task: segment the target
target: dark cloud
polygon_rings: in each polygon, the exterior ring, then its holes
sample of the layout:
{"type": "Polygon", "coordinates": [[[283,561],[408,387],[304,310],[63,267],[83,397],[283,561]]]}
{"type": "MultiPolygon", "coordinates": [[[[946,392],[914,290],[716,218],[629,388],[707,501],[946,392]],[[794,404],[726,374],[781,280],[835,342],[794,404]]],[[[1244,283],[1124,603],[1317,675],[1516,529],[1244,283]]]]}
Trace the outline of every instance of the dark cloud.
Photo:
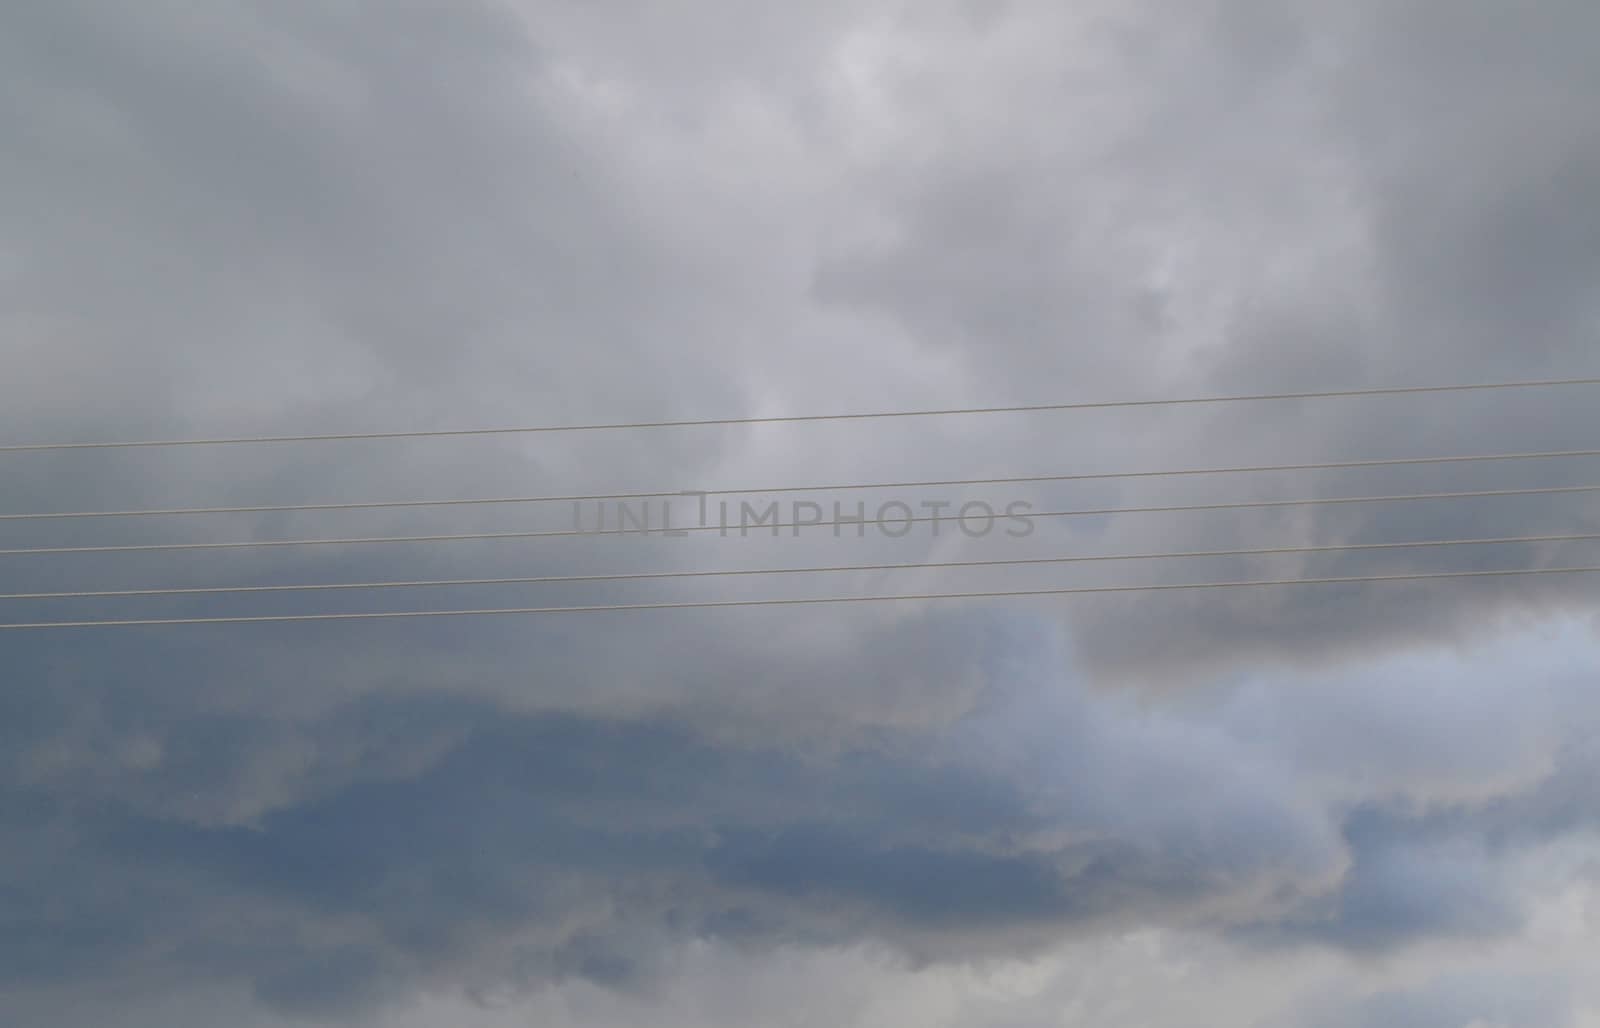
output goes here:
{"type": "MultiPolygon", "coordinates": [[[[1033,948],[1057,933],[1167,908],[1228,900],[1271,878],[1315,879],[1338,859],[1312,817],[1236,770],[1203,769],[1199,758],[1154,748],[1136,723],[1075,701],[1064,710],[995,695],[990,713],[976,715],[932,747],[921,731],[891,731],[869,747],[791,753],[715,743],[691,725],[558,714],[518,715],[480,701],[366,699],[321,719],[316,760],[327,761],[372,739],[389,748],[438,752],[419,769],[397,766],[380,752],[344,771],[344,782],[282,803],[249,824],[203,824],[164,812],[173,778],[149,792],[113,789],[86,809],[41,789],[21,791],[18,803],[71,836],[74,863],[120,898],[84,895],[17,944],[30,977],[68,980],[176,952],[222,976],[246,975],[275,1007],[336,1013],[342,1004],[385,994],[402,975],[438,973],[460,955],[517,939],[523,959],[503,972],[618,980],[643,972],[631,951],[638,933],[842,943],[864,932],[934,959],[1018,944],[1033,948]],[[1085,731],[1083,718],[1127,742],[1099,739],[1062,763],[1018,723],[1042,718],[1051,741],[1085,731]],[[361,925],[361,943],[316,944],[307,933],[349,920],[361,925]],[[91,949],[69,944],[75,933],[120,923],[143,930],[104,934],[91,949]],[[1009,757],[978,745],[998,728],[1019,745],[1009,757]],[[239,932],[218,937],[208,910],[219,903],[239,932]],[[1201,801],[1215,809],[1202,825],[1185,814],[1201,801]],[[1153,805],[1137,797],[1144,788],[1176,794],[1153,805]],[[560,925],[588,923],[576,936],[560,925]]],[[[177,767],[148,773],[190,780],[229,779],[240,738],[265,746],[273,731],[195,715],[192,728],[209,746],[172,746],[177,767]]],[[[64,888],[49,862],[9,868],[17,894],[53,896],[64,888]]],[[[304,778],[316,783],[329,769],[312,766],[304,778]]]]}
{"type": "MultiPolygon", "coordinates": [[[[1489,3],[1133,5],[798,5],[767,11],[595,9],[546,3],[149,5],[134,13],[42,0],[0,12],[0,351],[3,442],[567,423],[1593,375],[1597,246],[1592,5],[1554,0],[1515,14],[1489,3]]],[[[1498,946],[1527,931],[1542,881],[1529,867],[1595,832],[1591,637],[1537,626],[1594,610],[1591,584],[1576,576],[1429,586],[1337,587],[1093,598],[1048,620],[981,603],[23,634],[0,637],[0,1013],[35,1024],[365,1019],[437,996],[582,987],[647,996],[695,953],[743,953],[776,968],[789,954],[881,946],[917,968],[978,964],[1145,928],[1198,932],[1257,961],[1333,951],[1391,968],[1431,945],[1498,946]],[[1437,653],[1516,637],[1487,664],[1437,653]]],[[[483,496],[1019,474],[1590,447],[1596,421],[1588,390],[641,434],[4,455],[4,512],[483,496]]],[[[1600,531],[1600,506],[1576,496],[1051,521],[1006,549],[964,537],[562,540],[0,558],[3,592],[792,566],[1600,531]]],[[[345,611],[994,588],[1593,563],[1586,544],[930,573],[333,594],[1,602],[0,620],[345,611]]],[[[0,547],[568,528],[563,504],[0,524],[0,547]]],[[[1587,484],[1591,461],[1038,487],[1037,507],[1587,484]]],[[[1338,989],[1312,1024],[1558,1023],[1566,1010],[1510,976],[1502,988],[1338,989]]]]}
{"type": "MultiPolygon", "coordinates": [[[[53,778],[39,771],[5,803],[14,830],[35,843],[5,870],[19,925],[9,966],[16,981],[69,983],[118,971],[245,982],[275,1010],[337,1017],[407,995],[408,983],[457,978],[533,985],[576,978],[611,987],[641,988],[660,975],[664,948],[700,939],[753,948],[877,939],[925,962],[1037,951],[1053,940],[1151,921],[1224,926],[1251,947],[1323,945],[1369,954],[1442,938],[1503,938],[1521,926],[1517,858],[1542,844],[1584,831],[1576,785],[1592,779],[1576,742],[1551,772],[1528,771],[1519,746],[1466,767],[1448,749],[1382,770],[1381,782],[1439,797],[1437,782],[1456,783],[1468,798],[1363,805],[1341,815],[1341,795],[1374,793],[1360,768],[1328,769],[1295,758],[1295,739],[1335,730],[1359,754],[1360,724],[1341,725],[1326,713],[1410,702],[1384,681],[1243,691],[1223,711],[1155,714],[1124,697],[1085,690],[1036,631],[996,626],[987,643],[1006,655],[965,716],[936,731],[914,723],[835,743],[771,746],[729,738],[716,722],[515,711],[500,703],[439,695],[366,695],[294,725],[194,711],[158,731],[160,759],[133,751],[119,767],[53,778]],[[187,786],[213,795],[188,806],[174,795],[187,786]],[[299,755],[293,775],[261,778],[299,755]]],[[[1535,744],[1552,720],[1532,703],[1501,718],[1500,731],[1535,744]]],[[[1590,709],[1557,690],[1559,710],[1590,709]]]]}

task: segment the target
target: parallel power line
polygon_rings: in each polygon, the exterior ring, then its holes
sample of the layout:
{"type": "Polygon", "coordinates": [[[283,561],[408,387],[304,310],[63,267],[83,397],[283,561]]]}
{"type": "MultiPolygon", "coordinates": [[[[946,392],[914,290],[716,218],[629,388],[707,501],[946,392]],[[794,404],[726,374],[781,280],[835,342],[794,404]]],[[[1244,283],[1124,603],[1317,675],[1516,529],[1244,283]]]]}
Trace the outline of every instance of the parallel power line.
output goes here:
{"type": "Polygon", "coordinates": [[[793,606],[806,605],[1035,597],[1346,583],[1368,583],[1591,573],[1600,571],[1600,566],[1486,570],[1360,576],[1102,586],[1023,590],[739,600],[723,600],[571,606],[526,607],[206,617],[80,620],[68,621],[0,623],[0,630],[52,629],[105,627],[198,625],[373,620],[446,617],[596,613],[631,611],[793,606]]]}
{"type": "Polygon", "coordinates": [[[302,512],[489,505],[612,500],[621,501],[676,498],[688,495],[729,496],[974,486],[1011,485],[1308,470],[1323,470],[1600,456],[1600,448],[1555,451],[1347,460],[1341,461],[1118,472],[1096,472],[981,478],[753,487],[706,490],[682,490],[352,502],[316,502],[287,504],[11,513],[0,514],[0,521],[15,521],[252,513],[302,512]]]}
{"type": "MultiPolygon", "coordinates": [[[[516,539],[646,534],[638,528],[594,529],[577,528],[568,530],[467,533],[337,538],[38,547],[0,549],[0,556],[11,556],[261,548],[516,539]]],[[[1054,511],[1004,513],[994,512],[993,520],[1051,518],[1118,514],[1221,510],[1537,495],[1572,494],[1600,492],[1600,485],[1571,486],[1381,495],[1096,508],[1054,511]]],[[[853,518],[836,521],[690,525],[672,528],[675,533],[754,531],[876,525],[904,525],[972,520],[958,515],[937,515],[900,518],[853,518]]]]}
{"type": "Polygon", "coordinates": [[[1225,395],[1215,396],[913,410],[903,411],[643,421],[569,425],[547,425],[445,430],[426,430],[117,441],[27,443],[0,445],[0,453],[13,452],[138,448],[482,436],[797,423],[1001,414],[1230,403],[1262,401],[1410,395],[1600,384],[1600,377],[1505,382],[1225,395]]]}
{"type": "Polygon", "coordinates": [[[115,598],[232,594],[283,593],[451,587],[636,581],[832,573],[1031,566],[1078,563],[1395,550],[1399,549],[1544,543],[1600,540],[1600,533],[1575,534],[1223,549],[976,560],[884,563],[822,566],[567,575],[231,586],[163,587],[131,589],[9,593],[0,594],[0,600],[115,598]]]}

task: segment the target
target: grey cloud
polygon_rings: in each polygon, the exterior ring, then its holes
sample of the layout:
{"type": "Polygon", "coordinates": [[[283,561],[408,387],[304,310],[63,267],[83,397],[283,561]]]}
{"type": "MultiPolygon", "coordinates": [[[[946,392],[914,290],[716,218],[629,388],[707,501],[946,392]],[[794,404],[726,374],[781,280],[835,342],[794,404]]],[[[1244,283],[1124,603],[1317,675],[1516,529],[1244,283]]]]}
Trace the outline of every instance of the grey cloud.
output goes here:
{"type": "MultiPolygon", "coordinates": [[[[320,714],[297,728],[315,741],[286,792],[242,824],[204,816],[169,799],[187,781],[250,791],[251,750],[284,748],[286,726],[191,713],[163,746],[175,766],[121,772],[146,785],[51,778],[12,794],[19,827],[39,840],[37,859],[8,867],[13,895],[54,896],[65,874],[104,882],[63,909],[39,906],[10,966],[31,981],[67,981],[147,963],[158,944],[166,973],[248,981],[274,1009],[335,1017],[408,994],[404,983],[451,977],[530,984],[576,977],[615,987],[646,986],[672,940],[709,939],[749,947],[879,938],[924,961],[1034,950],[1059,936],[1142,922],[1211,924],[1252,945],[1312,944],[1383,953],[1425,939],[1502,937],[1520,924],[1515,855],[1593,823],[1538,815],[1567,809],[1589,772],[1563,758],[1553,775],[1489,775],[1500,796],[1340,809],[1352,785],[1332,788],[1273,744],[1318,724],[1349,682],[1337,677],[1295,699],[1275,690],[1254,697],[1308,723],[1253,738],[1241,712],[1215,722],[1194,711],[1153,716],[1128,697],[1085,690],[1036,629],[994,625],[992,677],[965,715],[943,728],[912,724],[829,745],[766,746],[730,738],[714,723],[517,711],[478,699],[373,694],[320,714]],[[309,941],[335,923],[361,928],[343,943],[309,941]],[[217,936],[208,908],[227,910],[228,935],[217,936]]],[[[1403,768],[1354,784],[1357,795],[1387,796],[1403,768]]],[[[1428,796],[1426,774],[1408,786],[1428,796]]]]}
{"type": "Polygon", "coordinates": [[[1245,929],[1240,936],[1262,946],[1299,940],[1327,943],[1354,950],[1384,952],[1425,939],[1505,937],[1521,927],[1520,907],[1506,872],[1475,833],[1442,840],[1418,840],[1404,823],[1384,825],[1357,812],[1348,822],[1344,831],[1353,851],[1351,865],[1332,894],[1314,899],[1265,929],[1245,929]]]}
{"type": "MultiPolygon", "coordinates": [[[[918,337],[958,355],[993,392],[1037,403],[1055,394],[1147,396],[1289,390],[1318,386],[1550,377],[1593,372],[1591,282],[1600,256],[1591,227],[1594,141],[1582,116],[1593,66],[1570,42],[1591,35],[1591,11],[1576,4],[1547,4],[1514,30],[1498,7],[1300,5],[1262,18],[1258,5],[1227,5],[1228,19],[1190,12],[1081,75],[1115,97],[1099,107],[1061,83],[1054,60],[1039,59],[1005,75],[1037,90],[1007,105],[1007,122],[964,124],[939,141],[941,163],[884,170],[896,230],[883,242],[833,255],[818,269],[820,299],[890,314],[918,337]]],[[[1593,431],[1592,405],[1581,391],[1462,399],[1266,405],[1125,419],[1109,414],[1033,435],[1027,448],[1125,466],[1158,467],[1577,447],[1593,431]]],[[[1459,636],[1480,619],[1531,606],[1588,607],[1591,595],[1582,581],[1556,579],[1444,590],[1429,587],[1284,591],[1268,602],[1240,594],[1108,602],[1073,618],[1091,660],[1108,673],[1168,674],[1193,660],[1325,659],[1386,637],[1392,645],[1459,636]]],[[[1584,531],[1595,525],[1594,503],[1578,497],[1130,520],[1108,540],[1148,549],[1584,531]]],[[[1218,498],[1425,491],[1586,482],[1587,464],[1328,475],[1313,489],[1304,476],[1233,480],[1218,498]]],[[[1585,562],[1587,549],[1577,546],[1470,553],[1333,557],[1240,564],[1245,573],[1360,574],[1377,565],[1387,570],[1585,562]]],[[[907,75],[905,110],[938,102],[917,91],[939,77],[907,75]]]]}
{"type": "MultiPolygon", "coordinates": [[[[1515,19],[1490,4],[1224,5],[1208,14],[1123,4],[1089,19],[1051,5],[800,5],[764,13],[619,11],[540,4],[151,6],[134,15],[81,3],[34,3],[0,13],[0,221],[0,436],[13,441],[574,422],[1536,377],[1593,371],[1592,9],[1553,1],[1515,19]]],[[[1527,913],[1520,858],[1594,829],[1586,648],[1552,641],[1570,660],[1366,675],[1381,650],[1483,640],[1542,616],[1593,608],[1586,583],[1543,581],[1141,597],[1060,607],[1070,655],[1043,629],[978,604],[582,618],[5,635],[0,696],[2,1008],[39,1024],[94,1020],[79,1002],[97,980],[141,994],[117,1016],[168,1023],[153,995],[202,995],[209,1019],[321,1017],[353,1023],[427,989],[485,992],[566,980],[642,990],[680,948],[887,945],[919,961],[966,963],[1139,924],[1196,924],[1231,942],[1340,949],[1395,962],[1426,941],[1506,938],[1527,913]],[[1100,687],[1118,677],[1163,687],[1140,699],[1100,687]]],[[[373,499],[1140,468],[1592,446],[1589,392],[1551,393],[827,428],[161,452],[5,455],[5,511],[373,499]]],[[[4,591],[537,574],[996,556],[960,538],[588,542],[3,559],[4,591]]],[[[1595,527],[1595,505],[1570,498],[1052,523],[1005,556],[1577,531],[1595,527]]],[[[547,508],[0,525],[0,547],[566,527],[566,510],[547,508]]],[[[1029,493],[1061,505],[1585,483],[1585,462],[1201,483],[1098,484],[1029,493]]],[[[1578,547],[1105,567],[1039,575],[1048,584],[1588,562],[1578,547]]],[[[493,594],[560,604],[945,587],[952,577],[879,575],[841,580],[568,586],[493,594]]],[[[287,596],[8,604],[1,618],[283,612],[311,601],[287,596]]],[[[485,592],[321,596],[319,611],[479,604],[485,592]]],[[[1349,1006],[1348,1017],[1444,1023],[1465,1009],[1417,996],[1349,1006]]]]}
{"type": "MultiPolygon", "coordinates": [[[[65,982],[175,953],[169,973],[205,969],[225,980],[246,974],[277,1008],[336,1014],[347,1004],[392,994],[405,976],[443,974],[463,953],[515,952],[499,973],[627,980],[648,971],[639,933],[837,944],[865,932],[926,959],[947,960],[975,951],[1037,946],[1061,932],[1203,904],[1245,903],[1268,882],[1321,880],[1339,863],[1335,840],[1286,793],[1252,783],[1248,766],[1227,769],[1084,699],[1042,707],[1012,686],[994,684],[981,711],[940,736],[908,728],[835,753],[720,746],[690,725],[557,714],[518,714],[468,700],[369,698],[319,720],[318,760],[361,748],[362,738],[437,752],[422,768],[396,765],[378,753],[330,780],[310,767],[294,795],[245,824],[208,824],[173,814],[162,796],[183,780],[215,779],[239,758],[228,739],[270,739],[270,721],[247,733],[199,713],[185,728],[212,741],[200,749],[171,745],[177,768],[155,770],[157,791],[106,790],[91,806],[71,805],[72,792],[21,789],[18,809],[36,809],[29,827],[61,825],[68,866],[105,883],[53,915],[40,906],[36,931],[17,939],[13,975],[65,982]],[[334,945],[301,941],[305,927],[359,924],[361,941],[334,945]],[[220,904],[237,930],[219,937],[204,910],[220,904]],[[1085,746],[1063,763],[1049,749],[1081,732],[1085,746]],[[997,730],[1019,742],[1010,757],[982,745],[997,730]],[[72,943],[79,933],[121,924],[88,948],[72,943]]],[[[7,868],[17,895],[52,896],[65,887],[48,859],[7,868]]]]}
{"type": "Polygon", "coordinates": [[[1302,1023],[1311,1028],[1365,1028],[1370,1025],[1398,1028],[1442,1028],[1474,1024],[1491,1024],[1514,1028],[1573,1025],[1574,1021],[1569,984],[1556,975],[1491,973],[1471,975],[1442,975],[1417,987],[1386,990],[1359,1000],[1333,1000],[1328,1008],[1309,1014],[1302,1023]]]}

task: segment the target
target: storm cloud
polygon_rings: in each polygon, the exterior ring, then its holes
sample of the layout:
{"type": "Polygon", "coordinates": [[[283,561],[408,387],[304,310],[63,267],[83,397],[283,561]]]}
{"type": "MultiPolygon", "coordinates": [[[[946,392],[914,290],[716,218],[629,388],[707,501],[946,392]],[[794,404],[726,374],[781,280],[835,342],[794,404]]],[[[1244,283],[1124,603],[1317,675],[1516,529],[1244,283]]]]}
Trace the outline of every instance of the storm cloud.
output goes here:
{"type": "MultiPolygon", "coordinates": [[[[1587,1023],[1600,1004],[1581,972],[1595,952],[1596,606],[1589,576],[981,601],[0,633],[0,1018],[21,1024],[832,1023],[1434,1025],[1587,1023]]],[[[17,0],[0,15],[0,444],[652,421],[1563,378],[1600,374],[1600,146],[1592,3],[1402,3],[593,5],[529,2],[104,4],[17,0]]],[[[1600,421],[1589,388],[560,435],[0,454],[0,513],[748,488],[1593,448],[1600,421]]],[[[0,555],[3,593],[874,564],[1600,532],[1595,494],[1042,519],[1025,539],[955,532],[541,539],[305,548],[0,555]]],[[[808,597],[1594,564],[1592,542],[728,579],[572,582],[371,592],[0,600],[2,622],[808,597]]],[[[0,549],[566,529],[564,503],[0,522],[0,549]]],[[[1049,509],[1593,484],[1593,458],[1026,485],[981,497],[1049,509]]],[[[977,491],[818,494],[819,503],[961,501],[977,491]]]]}

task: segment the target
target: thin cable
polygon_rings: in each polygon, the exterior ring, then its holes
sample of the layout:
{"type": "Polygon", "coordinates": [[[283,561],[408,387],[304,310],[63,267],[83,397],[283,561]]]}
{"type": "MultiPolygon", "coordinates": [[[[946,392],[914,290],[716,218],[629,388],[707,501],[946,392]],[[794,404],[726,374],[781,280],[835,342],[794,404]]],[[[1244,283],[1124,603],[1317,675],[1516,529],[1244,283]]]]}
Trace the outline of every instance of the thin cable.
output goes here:
{"type": "Polygon", "coordinates": [[[1013,566],[1118,561],[1339,552],[1352,551],[1600,540],[1600,533],[1575,534],[1280,547],[979,560],[842,565],[790,568],[775,568],[460,579],[173,588],[19,593],[0,594],[0,600],[71,599],[360,590],[405,588],[633,581],[722,577],[1013,566]]]}
{"type": "Polygon", "coordinates": [[[1569,450],[1455,456],[1398,458],[1127,472],[1105,472],[984,478],[791,486],[710,490],[683,490],[425,500],[315,503],[277,505],[231,506],[0,514],[0,521],[10,521],[122,517],[355,510],[610,500],[639,500],[704,495],[708,497],[784,493],[848,491],[991,485],[1209,475],[1216,474],[1340,469],[1389,466],[1600,456],[1600,449],[1569,450]]]}
{"type": "Polygon", "coordinates": [[[1256,401],[1402,395],[1600,384],[1600,377],[1511,382],[1274,393],[1159,399],[1073,402],[1068,403],[881,412],[625,422],[592,424],[466,429],[122,441],[39,443],[0,446],[0,452],[129,448],[448,437],[768,424],[1036,412],[1206,404],[1256,401]]]}
{"type": "Polygon", "coordinates": [[[1487,570],[1366,576],[1086,587],[1028,590],[772,599],[703,601],[577,606],[492,608],[477,609],[179,618],[91,620],[23,623],[0,623],[0,630],[129,626],[147,626],[367,620],[408,618],[615,612],[622,611],[787,606],[822,604],[1050,596],[1294,585],[1412,581],[1474,577],[1519,576],[1600,572],[1600,566],[1552,568],[1487,570]]]}
{"type": "MultiPolygon", "coordinates": [[[[579,528],[571,530],[278,540],[253,540],[199,543],[173,543],[0,549],[0,556],[122,552],[163,552],[167,551],[461,541],[593,536],[665,534],[663,528],[646,532],[638,528],[593,530],[579,528]]],[[[1390,495],[1105,508],[1039,512],[992,513],[992,520],[1085,516],[1132,513],[1151,513],[1465,498],[1600,492],[1600,485],[1574,486],[1390,495]]],[[[691,525],[670,529],[674,533],[721,531],[725,533],[771,530],[832,527],[837,531],[849,525],[905,525],[967,520],[956,514],[923,517],[847,519],[811,522],[740,525],[691,525]]]]}

